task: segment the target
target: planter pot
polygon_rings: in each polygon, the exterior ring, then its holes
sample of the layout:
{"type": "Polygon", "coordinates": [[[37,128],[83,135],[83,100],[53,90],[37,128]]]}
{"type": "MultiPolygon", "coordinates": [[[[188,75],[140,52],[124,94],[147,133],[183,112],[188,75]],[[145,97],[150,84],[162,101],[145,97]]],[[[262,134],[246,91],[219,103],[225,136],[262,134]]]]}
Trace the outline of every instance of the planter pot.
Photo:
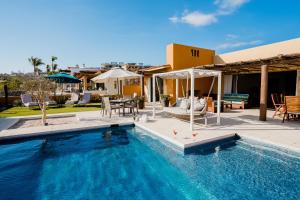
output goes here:
{"type": "Polygon", "coordinates": [[[144,101],[139,101],[138,104],[138,108],[140,109],[144,109],[145,105],[144,107],[144,101]]]}
{"type": "Polygon", "coordinates": [[[161,101],[163,106],[165,107],[169,107],[169,100],[163,100],[161,101]]]}

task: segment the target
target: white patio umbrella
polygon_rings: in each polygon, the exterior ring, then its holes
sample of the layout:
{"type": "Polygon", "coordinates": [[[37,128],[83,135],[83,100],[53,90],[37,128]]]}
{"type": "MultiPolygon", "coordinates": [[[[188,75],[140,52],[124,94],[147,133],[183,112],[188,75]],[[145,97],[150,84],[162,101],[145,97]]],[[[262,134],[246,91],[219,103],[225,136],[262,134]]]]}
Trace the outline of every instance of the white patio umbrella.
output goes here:
{"type": "Polygon", "coordinates": [[[106,80],[117,80],[118,88],[118,94],[119,92],[119,80],[130,79],[137,78],[141,78],[142,76],[142,75],[126,70],[123,69],[119,67],[115,67],[108,71],[93,78],[91,80],[96,83],[101,83],[105,81],[106,80]]]}

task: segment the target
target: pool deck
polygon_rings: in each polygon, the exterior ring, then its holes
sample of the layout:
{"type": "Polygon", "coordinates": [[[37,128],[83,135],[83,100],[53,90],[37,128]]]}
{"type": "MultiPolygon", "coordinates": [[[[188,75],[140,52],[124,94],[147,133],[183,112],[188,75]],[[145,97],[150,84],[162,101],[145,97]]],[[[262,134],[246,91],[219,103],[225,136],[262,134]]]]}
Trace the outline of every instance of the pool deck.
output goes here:
{"type": "Polygon", "coordinates": [[[76,115],[79,123],[60,125],[45,126],[13,129],[1,130],[7,128],[9,124],[14,124],[9,120],[16,121],[16,118],[12,118],[0,119],[0,140],[11,138],[23,137],[64,132],[68,131],[83,130],[106,127],[116,124],[124,125],[133,124],[173,144],[181,149],[183,149],[227,138],[234,137],[236,133],[243,138],[247,138],[264,142],[285,148],[295,151],[300,152],[300,122],[292,121],[288,121],[282,124],[279,118],[275,119],[271,119],[272,111],[268,111],[268,118],[266,122],[258,121],[259,109],[235,110],[231,110],[221,114],[221,126],[216,126],[216,115],[210,115],[208,122],[208,126],[204,126],[204,120],[196,121],[195,131],[190,131],[188,122],[173,118],[158,110],[155,119],[150,118],[153,115],[150,107],[140,111],[139,115],[147,114],[149,118],[148,122],[135,122],[131,116],[121,117],[114,115],[110,118],[101,116],[98,111],[94,111],[75,113],[51,115],[58,117],[64,117],[64,115],[76,115]],[[194,138],[192,133],[197,133],[194,138]],[[174,131],[177,133],[175,137],[174,131]]]}

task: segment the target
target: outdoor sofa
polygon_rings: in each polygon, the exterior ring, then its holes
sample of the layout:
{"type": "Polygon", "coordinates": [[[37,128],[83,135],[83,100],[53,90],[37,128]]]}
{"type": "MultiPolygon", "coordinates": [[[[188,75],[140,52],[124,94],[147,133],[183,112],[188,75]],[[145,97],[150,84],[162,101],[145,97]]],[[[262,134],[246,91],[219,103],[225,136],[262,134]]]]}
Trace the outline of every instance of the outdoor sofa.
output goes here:
{"type": "MultiPolygon", "coordinates": [[[[176,101],[176,104],[172,107],[165,107],[164,106],[163,111],[167,113],[173,117],[184,120],[190,120],[190,112],[191,114],[190,105],[190,99],[180,98],[176,101]]],[[[194,119],[196,120],[200,118],[204,118],[205,122],[205,125],[207,125],[207,99],[204,98],[202,99],[195,98],[194,101],[194,119]]]]}
{"type": "Polygon", "coordinates": [[[223,101],[224,99],[224,105],[228,106],[229,104],[230,108],[232,108],[245,109],[248,105],[249,98],[249,94],[231,93],[233,94],[224,94],[223,101]]]}

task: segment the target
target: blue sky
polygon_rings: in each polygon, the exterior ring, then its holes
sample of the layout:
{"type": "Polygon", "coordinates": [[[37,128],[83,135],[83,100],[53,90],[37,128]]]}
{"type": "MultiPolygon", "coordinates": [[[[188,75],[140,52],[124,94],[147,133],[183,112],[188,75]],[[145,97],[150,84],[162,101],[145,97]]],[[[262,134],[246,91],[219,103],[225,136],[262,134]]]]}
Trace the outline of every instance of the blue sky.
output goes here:
{"type": "Polygon", "coordinates": [[[207,48],[216,49],[218,53],[228,52],[264,44],[300,37],[300,14],[299,10],[300,1],[296,0],[188,0],[25,0],[0,0],[0,73],[15,71],[30,72],[32,68],[27,60],[31,56],[41,57],[45,63],[49,63],[52,55],[57,56],[59,66],[73,66],[77,64],[95,67],[104,62],[118,61],[127,62],[139,62],[156,65],[165,63],[165,48],[168,43],[179,43],[207,48]]]}

